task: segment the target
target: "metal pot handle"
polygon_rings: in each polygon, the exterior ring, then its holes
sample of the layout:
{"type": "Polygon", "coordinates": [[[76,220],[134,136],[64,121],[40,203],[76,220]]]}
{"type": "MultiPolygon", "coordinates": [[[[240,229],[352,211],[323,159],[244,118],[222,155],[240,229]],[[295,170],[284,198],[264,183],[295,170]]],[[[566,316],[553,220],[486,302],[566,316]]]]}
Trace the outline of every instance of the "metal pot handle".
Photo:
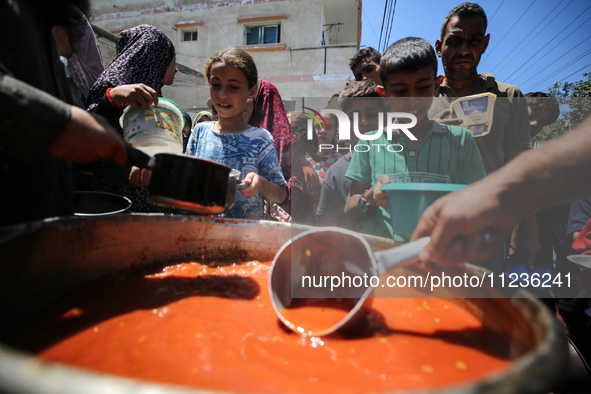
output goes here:
{"type": "Polygon", "coordinates": [[[137,167],[144,168],[155,168],[155,158],[145,153],[140,150],[126,144],[126,149],[128,157],[128,162],[133,165],[137,167]]]}

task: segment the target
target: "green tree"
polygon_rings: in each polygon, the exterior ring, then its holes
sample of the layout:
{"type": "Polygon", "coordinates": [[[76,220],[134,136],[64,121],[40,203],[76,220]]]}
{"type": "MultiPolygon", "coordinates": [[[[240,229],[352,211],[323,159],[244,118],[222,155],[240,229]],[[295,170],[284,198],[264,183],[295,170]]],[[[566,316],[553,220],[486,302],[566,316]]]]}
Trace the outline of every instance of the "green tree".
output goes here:
{"type": "Polygon", "coordinates": [[[550,95],[557,97],[565,98],[570,97],[591,97],[591,73],[587,72],[582,74],[582,76],[587,78],[587,80],[581,80],[577,82],[566,82],[561,85],[557,82],[554,82],[554,85],[548,91],[550,95]]]}
{"type": "Polygon", "coordinates": [[[561,111],[561,115],[556,123],[547,127],[532,140],[532,141],[543,140],[541,141],[552,139],[572,129],[591,113],[591,72],[587,72],[582,74],[585,79],[575,82],[568,82],[562,83],[554,82],[553,86],[548,90],[548,94],[555,97],[559,100],[561,111]]]}

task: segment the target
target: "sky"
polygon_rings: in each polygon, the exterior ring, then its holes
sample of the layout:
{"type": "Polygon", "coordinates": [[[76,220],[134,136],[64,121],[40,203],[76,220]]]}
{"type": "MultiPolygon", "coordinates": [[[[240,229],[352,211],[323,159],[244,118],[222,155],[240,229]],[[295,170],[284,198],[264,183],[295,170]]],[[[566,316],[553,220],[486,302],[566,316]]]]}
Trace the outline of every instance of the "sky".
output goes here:
{"type": "MultiPolygon", "coordinates": [[[[478,71],[482,73],[493,73],[497,80],[517,86],[525,93],[535,91],[547,92],[554,82],[572,82],[586,79],[581,74],[591,71],[591,0],[481,0],[476,2],[485,10],[489,20],[487,31],[490,35],[489,45],[478,66],[478,71]]],[[[463,1],[457,0],[362,0],[362,28],[361,47],[371,46],[383,52],[390,44],[404,37],[413,36],[425,38],[434,45],[440,34],[441,25],[448,12],[463,1]],[[384,22],[384,10],[387,2],[391,4],[387,10],[394,9],[394,15],[388,29],[388,17],[384,22]],[[389,40],[384,40],[389,33],[389,40]]],[[[440,61],[438,74],[444,73],[440,61]]]]}

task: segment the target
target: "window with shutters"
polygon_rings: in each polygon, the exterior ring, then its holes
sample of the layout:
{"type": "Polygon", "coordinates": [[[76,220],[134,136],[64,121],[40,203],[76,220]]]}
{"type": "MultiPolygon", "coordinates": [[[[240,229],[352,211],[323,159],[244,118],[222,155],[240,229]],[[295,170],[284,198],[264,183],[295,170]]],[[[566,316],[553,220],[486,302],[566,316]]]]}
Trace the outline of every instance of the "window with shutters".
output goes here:
{"type": "Polygon", "coordinates": [[[192,41],[197,41],[198,35],[198,34],[197,30],[187,30],[182,32],[182,40],[183,42],[192,41]]]}
{"type": "Polygon", "coordinates": [[[280,42],[280,24],[274,24],[271,25],[245,26],[245,45],[251,45],[274,44],[280,42]]]}

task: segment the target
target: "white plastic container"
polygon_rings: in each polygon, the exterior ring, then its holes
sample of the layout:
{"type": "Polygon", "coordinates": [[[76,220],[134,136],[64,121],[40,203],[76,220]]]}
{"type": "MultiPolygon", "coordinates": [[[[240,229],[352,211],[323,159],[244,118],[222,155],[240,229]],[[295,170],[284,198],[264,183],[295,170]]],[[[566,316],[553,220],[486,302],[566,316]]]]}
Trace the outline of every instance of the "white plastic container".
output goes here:
{"type": "Polygon", "coordinates": [[[485,93],[461,97],[453,101],[450,106],[453,116],[463,120],[461,126],[470,130],[475,137],[480,137],[489,134],[493,124],[494,104],[497,96],[493,93],[485,93]]]}
{"type": "Polygon", "coordinates": [[[169,153],[178,154],[182,153],[183,146],[182,139],[182,132],[184,121],[181,108],[174,101],[159,97],[157,105],[151,105],[147,107],[138,109],[128,106],[124,111],[120,119],[120,124],[123,129],[124,138],[133,146],[141,150],[150,155],[161,153],[169,153]]]}

